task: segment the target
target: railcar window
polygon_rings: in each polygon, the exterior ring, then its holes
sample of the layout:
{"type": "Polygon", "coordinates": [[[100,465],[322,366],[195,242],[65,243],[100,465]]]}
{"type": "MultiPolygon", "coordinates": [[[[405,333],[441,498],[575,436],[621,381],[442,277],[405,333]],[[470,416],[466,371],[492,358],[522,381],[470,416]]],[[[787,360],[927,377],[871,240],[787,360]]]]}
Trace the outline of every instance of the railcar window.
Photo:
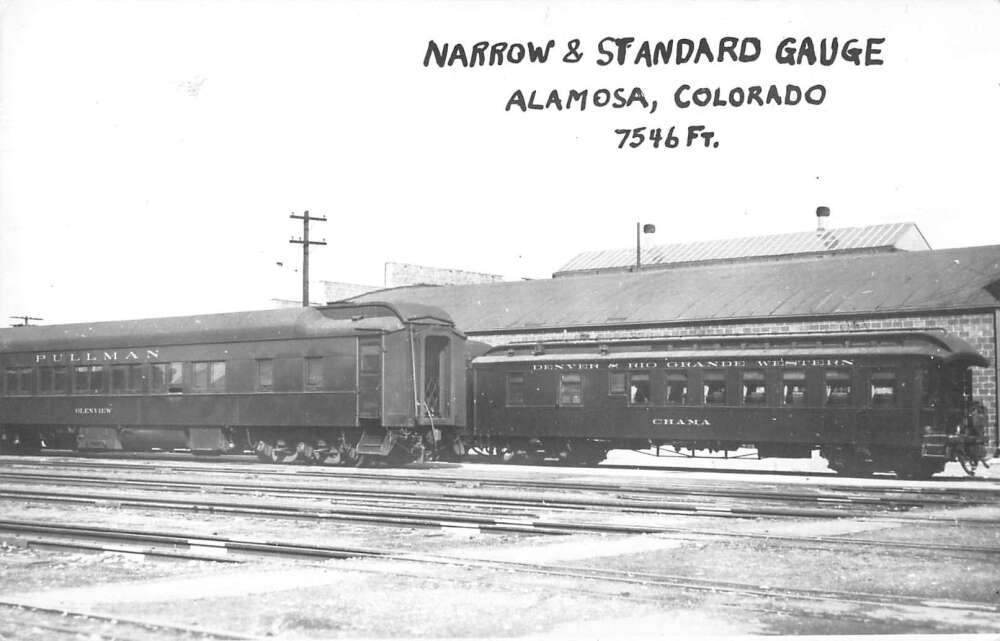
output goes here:
{"type": "Polygon", "coordinates": [[[650,403],[651,388],[649,375],[645,374],[629,374],[629,400],[631,404],[638,405],[645,405],[650,403]]]}
{"type": "Polygon", "coordinates": [[[873,407],[890,407],[896,405],[897,395],[897,382],[895,372],[883,372],[873,372],[870,381],[870,400],[873,407]]]}
{"type": "Polygon", "coordinates": [[[521,406],[525,405],[525,378],[524,374],[518,373],[508,373],[506,382],[507,396],[507,406],[521,406]]]}
{"type": "Polygon", "coordinates": [[[763,371],[746,371],[741,373],[741,398],[744,405],[766,405],[766,389],[763,371]]]}
{"type": "Polygon", "coordinates": [[[38,371],[39,377],[39,394],[56,394],[65,393],[66,389],[67,373],[67,368],[64,366],[57,366],[53,367],[40,367],[38,371]]]}
{"type": "Polygon", "coordinates": [[[578,406],[582,405],[582,377],[578,374],[564,374],[560,376],[559,389],[559,406],[578,406]]]}
{"type": "Polygon", "coordinates": [[[226,363],[223,361],[212,361],[208,362],[196,362],[192,363],[192,375],[193,379],[192,384],[193,389],[199,391],[224,391],[225,385],[226,363]]]}
{"type": "Polygon", "coordinates": [[[150,367],[151,380],[150,381],[150,392],[155,393],[167,392],[167,371],[168,363],[153,363],[150,367]]]}
{"type": "Polygon", "coordinates": [[[850,371],[826,371],[824,375],[825,383],[825,404],[833,406],[845,406],[851,404],[852,387],[850,371]]]}
{"type": "Polygon", "coordinates": [[[307,389],[318,389],[322,387],[324,383],[323,368],[323,361],[322,357],[307,357],[305,360],[305,384],[307,389]]]}
{"type": "Polygon", "coordinates": [[[361,347],[361,359],[360,368],[362,372],[369,373],[374,373],[381,372],[381,347],[377,345],[362,344],[361,347]]]}
{"type": "Polygon", "coordinates": [[[689,402],[688,389],[688,378],[686,373],[676,372],[667,373],[666,403],[671,404],[685,404],[689,402]]]}
{"type": "Polygon", "coordinates": [[[8,368],[6,371],[6,393],[9,395],[16,395],[31,394],[34,390],[33,380],[34,368],[8,368]]]}
{"type": "Polygon", "coordinates": [[[126,391],[133,393],[139,393],[143,391],[145,379],[143,365],[139,364],[128,364],[126,391]]]}
{"type": "Polygon", "coordinates": [[[74,369],[74,392],[77,394],[94,394],[103,393],[105,389],[105,368],[101,365],[96,365],[88,366],[76,366],[74,369]]]}
{"type": "Polygon", "coordinates": [[[105,391],[106,385],[105,379],[106,375],[105,367],[100,365],[91,366],[90,379],[90,393],[102,393],[105,391]]]}
{"type": "Polygon", "coordinates": [[[703,391],[706,404],[716,404],[721,405],[726,403],[726,381],[724,372],[706,372],[703,377],[703,391]]]}
{"type": "Polygon", "coordinates": [[[89,384],[90,368],[87,366],[76,366],[74,369],[74,380],[73,384],[74,392],[80,394],[86,393],[89,389],[89,384]]]}
{"type": "Polygon", "coordinates": [[[209,389],[216,391],[225,391],[226,375],[226,361],[217,361],[215,362],[211,362],[209,368],[209,389]]]}
{"type": "Polygon", "coordinates": [[[178,393],[183,392],[183,370],[182,363],[178,362],[171,362],[169,363],[155,363],[151,364],[151,369],[150,392],[155,393],[178,393]]]}
{"type": "Polygon", "coordinates": [[[208,389],[208,362],[194,362],[192,365],[192,389],[200,391],[204,391],[208,389]]]}
{"type": "Polygon", "coordinates": [[[627,389],[626,372],[609,372],[609,395],[618,396],[625,396],[627,393],[627,389]]]}
{"type": "Polygon", "coordinates": [[[126,391],[128,375],[127,365],[111,365],[111,393],[121,393],[126,391]]]}
{"type": "Polygon", "coordinates": [[[52,394],[53,376],[53,367],[40,367],[38,371],[39,377],[39,394],[52,394]]]}
{"type": "Polygon", "coordinates": [[[179,362],[170,362],[167,367],[167,378],[168,382],[167,389],[168,393],[179,393],[183,392],[183,363],[179,362]]]}
{"type": "Polygon", "coordinates": [[[257,365],[257,389],[261,391],[273,391],[273,359],[260,359],[256,361],[257,365]]]}
{"type": "Polygon", "coordinates": [[[806,392],[805,375],[805,371],[784,371],[781,373],[782,381],[782,404],[788,406],[805,406],[807,402],[806,392]]]}
{"type": "Polygon", "coordinates": [[[64,394],[68,392],[68,368],[65,366],[58,366],[53,368],[52,392],[64,394]]]}

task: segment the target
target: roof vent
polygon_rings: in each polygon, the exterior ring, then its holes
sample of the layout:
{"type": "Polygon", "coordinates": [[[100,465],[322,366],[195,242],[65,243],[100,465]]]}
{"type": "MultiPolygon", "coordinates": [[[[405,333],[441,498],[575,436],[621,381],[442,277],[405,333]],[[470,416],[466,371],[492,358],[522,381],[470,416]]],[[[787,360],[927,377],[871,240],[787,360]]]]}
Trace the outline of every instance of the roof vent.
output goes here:
{"type": "Polygon", "coordinates": [[[830,211],[829,207],[824,206],[820,206],[816,208],[817,228],[817,232],[821,232],[825,231],[826,220],[830,215],[830,211]]]}

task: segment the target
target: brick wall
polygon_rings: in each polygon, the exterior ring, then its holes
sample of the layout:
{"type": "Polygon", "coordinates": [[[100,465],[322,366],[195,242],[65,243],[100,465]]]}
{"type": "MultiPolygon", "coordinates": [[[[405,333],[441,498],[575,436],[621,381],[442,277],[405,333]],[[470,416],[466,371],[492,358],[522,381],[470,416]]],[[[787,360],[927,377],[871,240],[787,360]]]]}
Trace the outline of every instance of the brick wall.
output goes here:
{"type": "Polygon", "coordinates": [[[865,330],[940,328],[967,341],[991,363],[986,368],[973,368],[973,393],[987,408],[990,419],[990,450],[998,446],[997,427],[998,338],[996,328],[1000,323],[1000,310],[982,313],[943,313],[896,317],[875,317],[848,320],[812,319],[799,321],[759,322],[719,324],[675,325],[634,329],[617,329],[574,331],[567,330],[475,335],[469,337],[495,345],[512,342],[525,342],[551,340],[588,340],[671,337],[701,335],[725,335],[865,330]]]}

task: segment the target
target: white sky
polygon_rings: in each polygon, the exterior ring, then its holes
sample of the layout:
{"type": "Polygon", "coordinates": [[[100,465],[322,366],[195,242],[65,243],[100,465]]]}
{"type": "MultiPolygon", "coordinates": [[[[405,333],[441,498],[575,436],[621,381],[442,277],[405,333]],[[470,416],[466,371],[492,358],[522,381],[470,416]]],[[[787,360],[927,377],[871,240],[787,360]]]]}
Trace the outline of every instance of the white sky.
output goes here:
{"type": "Polygon", "coordinates": [[[833,228],[913,220],[935,248],[1000,243],[996,158],[1000,140],[1000,2],[978,2],[381,2],[14,1],[0,3],[0,325],[15,313],[42,316],[46,324],[261,308],[273,297],[297,298],[300,246],[287,243],[302,230],[288,215],[307,209],[330,220],[314,225],[314,236],[330,243],[313,251],[312,275],[327,280],[381,284],[385,260],[504,274],[509,278],[546,277],[580,251],[631,246],[637,219],[658,225],[653,244],[813,229],[816,205],[831,206],[833,228]],[[606,67],[594,65],[597,42],[606,35],[655,40],[759,36],[764,51],[757,63],[606,67]],[[827,100],[820,106],[675,109],[671,97],[678,84],[725,87],[790,83],[827,85],[827,100]],[[430,38],[443,42],[557,40],[549,63],[468,69],[421,66],[430,38]],[[656,115],[635,109],[505,113],[504,106],[513,90],[593,89],[635,86],[660,103],[656,115]],[[881,67],[789,67],[774,63],[774,48],[785,37],[885,37],[881,67]],[[719,149],[618,149],[617,127],[703,124],[718,132],[719,149]],[[584,60],[573,66],[559,61],[570,38],[581,38],[584,60]]]}

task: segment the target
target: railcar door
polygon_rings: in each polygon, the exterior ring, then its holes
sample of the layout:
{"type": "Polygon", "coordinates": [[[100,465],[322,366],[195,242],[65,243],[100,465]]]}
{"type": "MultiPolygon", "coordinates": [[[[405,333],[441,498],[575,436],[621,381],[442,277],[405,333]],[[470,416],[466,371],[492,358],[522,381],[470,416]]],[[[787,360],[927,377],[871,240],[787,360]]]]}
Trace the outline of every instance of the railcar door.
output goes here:
{"type": "Polygon", "coordinates": [[[434,418],[451,418],[451,342],[449,336],[426,336],[424,343],[424,354],[423,391],[424,411],[434,418]]]}
{"type": "Polygon", "coordinates": [[[382,353],[381,338],[360,338],[358,349],[358,419],[380,419],[382,404],[382,353]]]}

